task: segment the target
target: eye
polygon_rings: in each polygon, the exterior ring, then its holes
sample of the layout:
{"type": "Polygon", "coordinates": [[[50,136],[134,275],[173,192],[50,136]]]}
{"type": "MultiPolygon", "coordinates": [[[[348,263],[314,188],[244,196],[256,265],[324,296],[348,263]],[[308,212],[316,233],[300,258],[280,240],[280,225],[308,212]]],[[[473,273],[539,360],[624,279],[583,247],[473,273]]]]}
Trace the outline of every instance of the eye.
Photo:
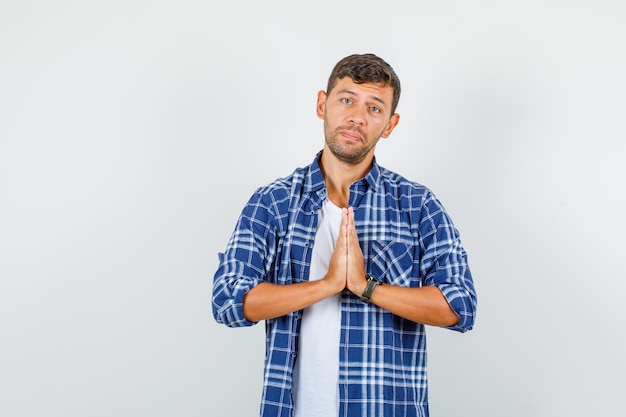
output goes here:
{"type": "Polygon", "coordinates": [[[352,104],[352,100],[348,98],[343,98],[341,99],[342,103],[347,104],[352,104]]]}
{"type": "Polygon", "coordinates": [[[370,109],[373,113],[380,113],[381,111],[381,109],[375,106],[371,106],[370,109]]]}

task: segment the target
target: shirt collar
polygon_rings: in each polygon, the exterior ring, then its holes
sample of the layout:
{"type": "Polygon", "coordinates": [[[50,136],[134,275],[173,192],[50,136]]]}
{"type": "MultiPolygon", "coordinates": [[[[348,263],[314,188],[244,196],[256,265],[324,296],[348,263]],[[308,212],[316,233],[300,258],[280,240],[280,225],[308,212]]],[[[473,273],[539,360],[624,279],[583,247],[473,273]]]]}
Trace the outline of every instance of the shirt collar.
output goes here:
{"type": "Polygon", "coordinates": [[[381,173],[381,167],[377,164],[376,157],[374,156],[371,170],[367,173],[364,179],[373,190],[376,190],[378,185],[380,181],[381,173]]]}
{"type": "Polygon", "coordinates": [[[319,151],[316,156],[306,176],[304,191],[307,192],[315,192],[321,189],[325,189],[325,183],[324,178],[319,165],[319,160],[323,151],[319,151]]]}
{"type": "MultiPolygon", "coordinates": [[[[314,192],[325,188],[325,181],[319,165],[319,160],[323,151],[319,151],[310,167],[309,173],[307,173],[304,190],[306,192],[314,192]]],[[[361,179],[355,182],[365,182],[375,191],[380,181],[381,173],[381,168],[377,163],[375,155],[374,157],[372,167],[368,173],[361,179]]]]}

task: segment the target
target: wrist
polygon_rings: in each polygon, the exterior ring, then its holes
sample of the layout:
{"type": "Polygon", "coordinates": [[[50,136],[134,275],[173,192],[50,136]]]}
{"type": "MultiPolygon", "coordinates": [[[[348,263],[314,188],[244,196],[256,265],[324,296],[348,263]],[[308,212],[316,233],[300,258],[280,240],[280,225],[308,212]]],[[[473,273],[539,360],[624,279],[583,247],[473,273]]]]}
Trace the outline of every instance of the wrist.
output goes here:
{"type": "Polygon", "coordinates": [[[324,298],[327,297],[332,296],[341,292],[345,289],[345,281],[338,280],[335,276],[329,273],[323,279],[312,281],[308,281],[317,285],[321,292],[324,298]]]}
{"type": "Polygon", "coordinates": [[[382,284],[377,279],[368,274],[365,274],[366,282],[365,286],[361,294],[360,299],[364,302],[369,303],[372,296],[377,286],[382,284]]]}

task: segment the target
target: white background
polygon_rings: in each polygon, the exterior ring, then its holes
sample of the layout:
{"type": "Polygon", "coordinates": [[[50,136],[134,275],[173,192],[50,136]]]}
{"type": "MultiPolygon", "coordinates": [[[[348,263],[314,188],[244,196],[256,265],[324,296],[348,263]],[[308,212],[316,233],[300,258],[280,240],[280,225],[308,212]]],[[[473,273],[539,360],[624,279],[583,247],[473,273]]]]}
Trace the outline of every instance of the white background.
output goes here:
{"type": "Polygon", "coordinates": [[[218,252],[224,249],[240,210],[255,188],[310,162],[323,143],[322,122],[315,117],[315,98],[336,61],[351,53],[375,52],[389,62],[402,79],[401,122],[390,138],[378,144],[378,161],[383,165],[430,187],[451,213],[468,252],[479,296],[478,319],[474,330],[466,335],[429,327],[431,408],[433,416],[602,416],[626,414],[624,402],[625,233],[626,4],[622,1],[251,1],[211,2],[194,0],[56,1],[1,1],[0,6],[0,416],[92,417],[101,416],[257,416],[264,346],[262,324],[245,330],[218,326],[211,316],[210,295],[218,252]]]}

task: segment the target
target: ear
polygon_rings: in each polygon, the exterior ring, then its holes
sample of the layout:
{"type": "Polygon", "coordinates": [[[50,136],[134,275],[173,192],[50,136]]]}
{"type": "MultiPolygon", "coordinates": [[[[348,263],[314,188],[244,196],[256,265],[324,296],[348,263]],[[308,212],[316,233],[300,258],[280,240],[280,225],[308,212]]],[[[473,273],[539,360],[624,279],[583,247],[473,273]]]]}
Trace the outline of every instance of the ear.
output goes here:
{"type": "Polygon", "coordinates": [[[324,119],[325,107],[326,100],[327,94],[322,90],[321,89],[318,93],[317,98],[316,113],[319,119],[324,119]]]}
{"type": "Polygon", "coordinates": [[[399,113],[394,113],[391,117],[385,129],[381,135],[382,138],[386,138],[389,137],[394,128],[396,127],[399,121],[400,117],[399,113]]]}

